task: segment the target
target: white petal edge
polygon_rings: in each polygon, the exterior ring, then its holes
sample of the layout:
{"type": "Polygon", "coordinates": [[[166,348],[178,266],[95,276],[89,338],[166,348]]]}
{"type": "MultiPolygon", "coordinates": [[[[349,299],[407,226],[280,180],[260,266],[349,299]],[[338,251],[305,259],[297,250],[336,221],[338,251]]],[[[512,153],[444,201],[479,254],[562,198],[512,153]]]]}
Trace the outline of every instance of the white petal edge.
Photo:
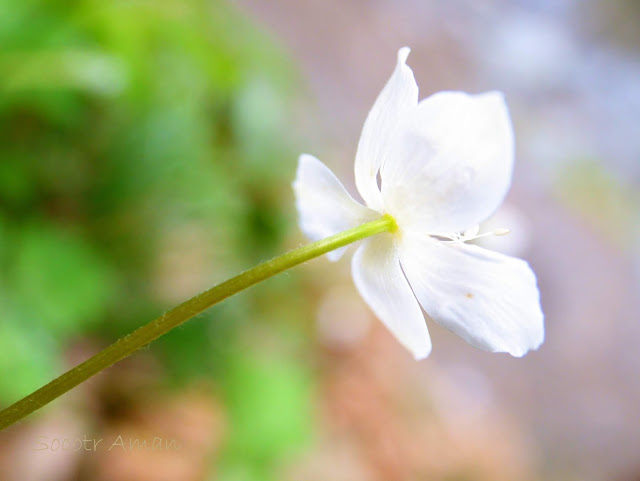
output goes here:
{"type": "Polygon", "coordinates": [[[398,50],[396,67],[390,78],[376,100],[365,121],[359,141],[355,161],[355,178],[357,189],[367,205],[372,209],[381,210],[382,204],[377,179],[378,171],[385,160],[394,140],[398,126],[402,118],[417,107],[418,97],[418,88],[412,70],[405,64],[410,51],[409,47],[404,47],[398,50]]]}
{"type": "Polygon", "coordinates": [[[352,273],[357,290],[376,315],[404,347],[408,349],[417,360],[427,357],[431,351],[431,341],[422,311],[402,271],[392,235],[388,234],[379,234],[364,241],[353,256],[352,263],[352,273]]]}
{"type": "Polygon", "coordinates": [[[419,302],[432,319],[460,336],[472,345],[484,350],[496,352],[506,352],[518,358],[533,349],[537,349],[544,341],[544,316],[541,309],[536,277],[527,262],[472,245],[457,243],[446,243],[426,237],[404,234],[399,248],[402,267],[419,302]]]}
{"type": "Polygon", "coordinates": [[[420,102],[413,116],[408,119],[400,131],[390,153],[381,170],[382,195],[385,208],[396,220],[402,229],[425,232],[460,232],[480,223],[492,214],[502,202],[510,186],[514,154],[514,141],[511,120],[502,94],[496,91],[473,96],[462,92],[439,92],[420,102]]]}
{"type": "MultiPolygon", "coordinates": [[[[377,218],[379,214],[363,206],[352,198],[331,170],[316,158],[308,154],[302,154],[299,158],[297,173],[293,186],[301,229],[308,238],[314,241],[325,238],[377,218]]],[[[337,261],[349,246],[329,252],[327,255],[331,261],[337,261]]]]}

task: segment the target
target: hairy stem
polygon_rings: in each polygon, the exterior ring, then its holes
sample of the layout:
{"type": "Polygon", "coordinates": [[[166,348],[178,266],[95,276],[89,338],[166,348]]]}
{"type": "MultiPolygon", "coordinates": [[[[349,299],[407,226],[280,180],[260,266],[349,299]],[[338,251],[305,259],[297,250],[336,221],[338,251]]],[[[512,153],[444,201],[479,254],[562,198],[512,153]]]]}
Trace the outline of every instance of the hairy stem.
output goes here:
{"type": "Polygon", "coordinates": [[[44,386],[0,412],[0,430],[12,425],[70,390],[99,372],[128,356],[164,334],[210,307],[239,292],[288,269],[334,250],[378,233],[395,231],[397,227],[393,218],[387,215],[380,219],[367,223],[319,241],[304,246],[263,263],[209,289],[186,301],[131,333],[121,338],[92,357],[68,371],[44,386]]]}

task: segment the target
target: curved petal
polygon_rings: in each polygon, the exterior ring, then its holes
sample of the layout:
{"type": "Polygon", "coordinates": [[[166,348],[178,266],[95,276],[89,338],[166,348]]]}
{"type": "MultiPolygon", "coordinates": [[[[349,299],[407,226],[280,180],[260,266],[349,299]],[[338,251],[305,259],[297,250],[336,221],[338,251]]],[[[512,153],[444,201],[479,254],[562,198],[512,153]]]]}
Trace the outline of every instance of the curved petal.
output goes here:
{"type": "Polygon", "coordinates": [[[382,206],[377,180],[377,174],[389,151],[400,121],[408,112],[416,108],[418,100],[418,89],[412,71],[405,63],[410,50],[407,46],[398,51],[396,68],[375,102],[365,121],[358,145],[355,161],[355,178],[357,189],[368,206],[379,211],[382,206]]]}
{"type": "Polygon", "coordinates": [[[424,232],[460,232],[486,219],[501,203],[510,185],[512,171],[514,143],[511,121],[502,94],[493,92],[473,96],[459,92],[441,92],[421,101],[415,113],[404,125],[381,171],[382,193],[385,210],[395,217],[401,229],[424,232]]]}
{"type": "MultiPolygon", "coordinates": [[[[379,217],[378,213],[361,205],[350,196],[335,175],[319,160],[309,154],[302,154],[299,159],[297,174],[293,186],[301,229],[308,238],[315,241],[338,233],[379,217]]],[[[328,253],[329,259],[335,261],[343,254],[347,246],[328,253]]]]}
{"type": "Polygon", "coordinates": [[[399,249],[402,267],[416,296],[425,310],[435,321],[459,335],[475,347],[494,352],[506,352],[519,357],[531,349],[537,349],[544,340],[543,314],[541,309],[535,275],[525,261],[467,244],[457,243],[446,243],[429,238],[415,235],[404,235],[399,249]]]}
{"type": "Polygon", "coordinates": [[[427,357],[431,350],[431,341],[422,311],[402,271],[393,239],[392,234],[380,234],[365,240],[357,250],[352,260],[352,269],[354,281],[358,291],[376,315],[385,325],[404,347],[408,349],[417,360],[427,357]]]}

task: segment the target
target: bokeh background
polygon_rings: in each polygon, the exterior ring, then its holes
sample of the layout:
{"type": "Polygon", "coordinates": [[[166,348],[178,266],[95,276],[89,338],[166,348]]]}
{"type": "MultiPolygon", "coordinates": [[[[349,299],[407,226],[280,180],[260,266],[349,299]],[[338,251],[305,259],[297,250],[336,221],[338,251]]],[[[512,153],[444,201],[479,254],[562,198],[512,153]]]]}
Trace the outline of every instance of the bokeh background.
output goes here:
{"type": "Polygon", "coordinates": [[[254,264],[306,242],[298,231],[291,187],[299,152],[317,154],[353,189],[352,162],[362,121],[393,68],[398,47],[411,45],[410,61],[423,97],[438,90],[505,91],[516,129],[517,161],[513,185],[504,207],[486,224],[512,228],[509,236],[489,240],[489,247],[528,259],[538,274],[548,337],[540,350],[520,359],[477,351],[431,322],[434,353],[418,364],[386,333],[354,291],[347,259],[333,265],[323,258],[288,272],[224,302],[89,381],[25,421],[0,434],[0,477],[3,481],[290,480],[385,481],[389,480],[636,481],[640,478],[640,76],[640,5],[634,0],[425,1],[169,0],[0,0],[0,407],[11,403],[178,302],[254,264]],[[63,440],[104,440],[94,449],[62,450],[63,440]]]}

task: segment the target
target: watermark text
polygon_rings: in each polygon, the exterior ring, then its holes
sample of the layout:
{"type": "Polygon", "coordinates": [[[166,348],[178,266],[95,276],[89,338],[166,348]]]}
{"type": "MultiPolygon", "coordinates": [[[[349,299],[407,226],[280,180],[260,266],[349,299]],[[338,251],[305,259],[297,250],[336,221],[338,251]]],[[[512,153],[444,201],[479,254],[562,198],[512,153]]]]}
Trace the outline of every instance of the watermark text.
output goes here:
{"type": "Polygon", "coordinates": [[[121,451],[125,452],[148,451],[177,451],[182,449],[182,445],[176,440],[155,436],[152,438],[142,438],[126,436],[119,434],[111,439],[99,438],[94,438],[84,435],[83,437],[67,438],[40,436],[32,449],[36,451],[65,452],[77,452],[84,451],[88,452],[107,451],[121,451]]]}

